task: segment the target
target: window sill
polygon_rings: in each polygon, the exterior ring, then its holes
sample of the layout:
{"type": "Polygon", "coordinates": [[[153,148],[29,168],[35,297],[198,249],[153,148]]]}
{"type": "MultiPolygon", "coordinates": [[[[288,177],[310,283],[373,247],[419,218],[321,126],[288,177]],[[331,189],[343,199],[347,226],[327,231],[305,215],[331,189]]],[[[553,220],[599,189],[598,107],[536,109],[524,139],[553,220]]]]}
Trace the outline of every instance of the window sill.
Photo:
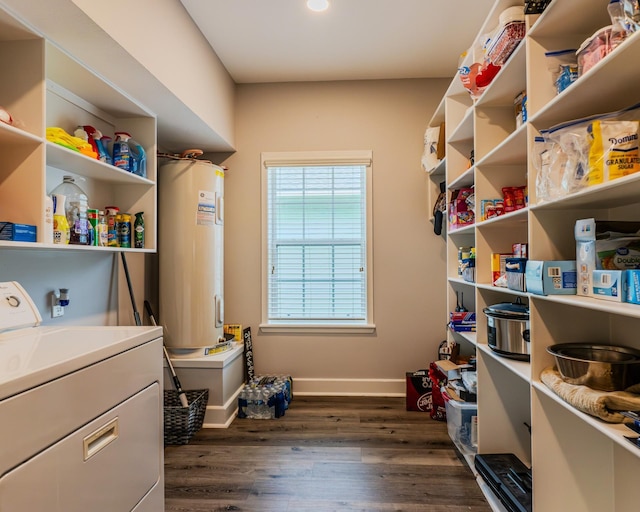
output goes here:
{"type": "Polygon", "coordinates": [[[325,325],[311,324],[306,325],[300,324],[277,324],[272,323],[268,324],[260,324],[259,328],[262,333],[287,333],[310,334],[371,334],[375,332],[376,328],[375,324],[342,325],[342,324],[325,325]]]}

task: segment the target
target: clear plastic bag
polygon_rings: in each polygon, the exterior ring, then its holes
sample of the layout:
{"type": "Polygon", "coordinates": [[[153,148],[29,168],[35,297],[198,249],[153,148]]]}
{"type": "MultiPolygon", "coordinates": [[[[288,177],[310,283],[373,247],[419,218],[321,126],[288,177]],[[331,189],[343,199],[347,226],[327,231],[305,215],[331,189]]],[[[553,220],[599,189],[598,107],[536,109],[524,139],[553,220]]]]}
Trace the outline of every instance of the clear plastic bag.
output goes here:
{"type": "Polygon", "coordinates": [[[433,169],[439,164],[440,160],[438,157],[438,147],[441,128],[439,127],[428,127],[425,132],[424,137],[424,148],[421,160],[423,169],[428,172],[433,169]]]}
{"type": "Polygon", "coordinates": [[[640,30],[640,0],[620,0],[623,6],[624,16],[624,25],[627,33],[632,33],[640,30]]]}
{"type": "Polygon", "coordinates": [[[578,78],[578,68],[576,52],[575,48],[545,52],[545,56],[547,60],[547,67],[551,74],[557,93],[561,92],[565,89],[578,78]]]}
{"type": "Polygon", "coordinates": [[[538,176],[536,182],[536,190],[539,200],[550,200],[560,196],[573,193],[587,186],[596,185],[640,171],[640,153],[638,141],[640,136],[640,103],[623,110],[576,120],[558,125],[543,133],[544,144],[537,140],[536,147],[538,176]],[[562,180],[558,191],[557,179],[560,175],[562,180]]]}
{"type": "Polygon", "coordinates": [[[588,164],[589,144],[588,126],[590,121],[585,118],[567,123],[554,127],[544,134],[545,138],[551,145],[550,165],[552,175],[560,178],[560,190],[551,189],[550,192],[554,198],[573,193],[585,187],[587,183],[586,178],[588,164]]]}

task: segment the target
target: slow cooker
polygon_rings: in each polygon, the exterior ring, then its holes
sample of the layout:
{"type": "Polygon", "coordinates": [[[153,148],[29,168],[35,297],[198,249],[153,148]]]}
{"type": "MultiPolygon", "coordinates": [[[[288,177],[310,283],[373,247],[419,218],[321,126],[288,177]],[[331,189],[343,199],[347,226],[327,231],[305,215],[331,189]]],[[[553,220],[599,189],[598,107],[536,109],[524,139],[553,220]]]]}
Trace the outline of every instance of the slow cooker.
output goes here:
{"type": "Polygon", "coordinates": [[[516,302],[495,304],[482,309],[487,318],[488,334],[488,345],[495,352],[500,355],[514,359],[529,360],[530,356],[530,340],[529,311],[527,306],[518,298],[516,302]]]}

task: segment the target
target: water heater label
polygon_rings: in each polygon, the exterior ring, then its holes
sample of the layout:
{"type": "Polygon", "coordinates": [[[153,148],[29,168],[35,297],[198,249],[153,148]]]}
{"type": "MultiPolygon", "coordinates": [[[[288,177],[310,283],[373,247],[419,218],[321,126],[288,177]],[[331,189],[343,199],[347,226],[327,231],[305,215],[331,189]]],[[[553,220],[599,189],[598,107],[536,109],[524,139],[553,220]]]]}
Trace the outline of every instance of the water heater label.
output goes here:
{"type": "Polygon", "coordinates": [[[204,191],[200,190],[198,194],[198,199],[196,219],[196,225],[215,225],[215,193],[210,191],[204,191]]]}

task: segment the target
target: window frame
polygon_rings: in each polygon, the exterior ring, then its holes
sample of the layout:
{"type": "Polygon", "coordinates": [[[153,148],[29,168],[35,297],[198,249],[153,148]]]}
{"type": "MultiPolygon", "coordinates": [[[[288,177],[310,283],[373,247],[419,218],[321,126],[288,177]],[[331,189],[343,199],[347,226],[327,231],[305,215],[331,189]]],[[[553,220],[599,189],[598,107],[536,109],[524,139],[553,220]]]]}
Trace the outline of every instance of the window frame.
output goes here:
{"type": "Polygon", "coordinates": [[[315,333],[330,334],[359,333],[375,333],[375,324],[373,318],[373,213],[372,170],[373,159],[371,150],[353,150],[349,151],[306,151],[284,152],[261,152],[261,234],[262,238],[261,257],[261,296],[262,320],[259,327],[262,332],[311,334],[315,333]],[[366,278],[366,318],[362,321],[328,321],[319,323],[300,321],[268,320],[268,281],[269,277],[268,264],[269,260],[268,225],[268,167],[305,166],[330,166],[332,165],[365,165],[365,186],[366,262],[365,266],[366,278]]]}

